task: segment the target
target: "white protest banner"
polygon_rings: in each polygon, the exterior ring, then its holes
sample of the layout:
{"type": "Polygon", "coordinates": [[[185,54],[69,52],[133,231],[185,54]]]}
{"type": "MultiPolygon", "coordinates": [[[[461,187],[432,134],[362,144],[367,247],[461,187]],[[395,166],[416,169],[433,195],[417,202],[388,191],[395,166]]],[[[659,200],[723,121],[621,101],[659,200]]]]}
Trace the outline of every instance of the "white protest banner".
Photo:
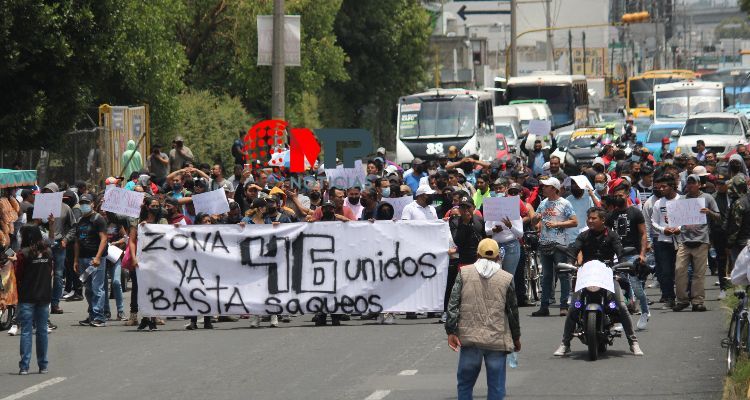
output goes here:
{"type": "Polygon", "coordinates": [[[705,208],[705,199],[701,197],[697,198],[684,198],[673,201],[667,202],[667,214],[668,226],[673,227],[677,227],[687,225],[696,225],[707,224],[707,219],[705,214],[700,213],[700,209],[705,208]]]}
{"type": "Polygon", "coordinates": [[[192,195],[192,200],[196,214],[202,212],[210,215],[217,214],[222,214],[229,211],[229,206],[224,189],[218,189],[213,191],[192,195]]]}
{"type": "Polygon", "coordinates": [[[135,218],[139,217],[144,196],[144,192],[136,192],[117,187],[113,185],[109,185],[105,190],[105,194],[102,206],[102,210],[135,218]]]}
{"type": "Polygon", "coordinates": [[[485,198],[483,201],[483,215],[485,221],[493,221],[500,222],[506,217],[512,221],[520,219],[520,198],[517,196],[511,196],[509,197],[495,197],[485,198]]]}
{"type": "Polygon", "coordinates": [[[388,203],[392,205],[394,209],[394,219],[399,220],[402,218],[402,214],[404,207],[414,201],[413,196],[404,196],[399,198],[383,198],[382,201],[388,203]]]}
{"type": "MultiPolygon", "coordinates": [[[[284,62],[285,66],[301,66],[301,16],[297,15],[284,15],[284,62]]],[[[257,65],[272,65],[273,33],[273,15],[257,15],[258,48],[257,65]]]]}
{"type": "Polygon", "coordinates": [[[354,167],[352,168],[344,168],[342,164],[333,169],[325,168],[326,179],[329,181],[330,187],[338,187],[347,189],[353,187],[358,187],[362,188],[367,184],[366,173],[361,160],[355,160],[354,167]]]}
{"type": "Polygon", "coordinates": [[[612,269],[608,268],[603,262],[596,260],[582,264],[584,265],[578,269],[577,274],[575,290],[576,292],[591,286],[602,288],[610,292],[614,293],[614,285],[612,269]]]}
{"type": "Polygon", "coordinates": [[[41,219],[48,218],[51,213],[55,218],[60,217],[61,211],[63,192],[57,192],[55,193],[40,193],[35,196],[34,207],[32,218],[37,219],[37,218],[41,219]]]}
{"type": "Polygon", "coordinates": [[[535,135],[541,139],[549,135],[551,128],[551,121],[545,120],[530,120],[528,127],[528,133],[535,135]]]}
{"type": "Polygon", "coordinates": [[[177,228],[171,225],[148,224],[138,227],[138,299],[141,312],[148,316],[226,315],[257,314],[311,314],[319,311],[330,313],[430,312],[442,310],[447,274],[450,233],[445,221],[377,221],[373,222],[346,222],[291,223],[276,225],[194,225],[177,228]]]}
{"type": "Polygon", "coordinates": [[[579,176],[571,176],[570,179],[574,181],[575,181],[579,188],[586,190],[593,190],[593,187],[592,187],[590,182],[586,176],[582,175],[577,175],[579,176]]]}

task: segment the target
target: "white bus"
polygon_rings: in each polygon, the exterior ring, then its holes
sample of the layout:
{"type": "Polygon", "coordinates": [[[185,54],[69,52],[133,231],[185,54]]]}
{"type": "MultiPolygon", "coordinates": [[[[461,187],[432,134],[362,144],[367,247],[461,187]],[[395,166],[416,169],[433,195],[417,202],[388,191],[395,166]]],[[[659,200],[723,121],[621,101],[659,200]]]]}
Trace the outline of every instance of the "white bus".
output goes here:
{"type": "Polygon", "coordinates": [[[722,112],[724,108],[723,84],[719,82],[695,81],[689,80],[687,81],[677,82],[655,85],[654,90],[654,123],[683,122],[695,114],[713,112],[722,112]]]}
{"type": "Polygon", "coordinates": [[[586,127],[588,116],[588,93],[586,77],[579,75],[565,75],[554,72],[536,72],[526,76],[509,78],[505,98],[508,103],[529,100],[544,99],[552,112],[552,128],[558,132],[571,131],[577,128],[586,127]]]}
{"type": "Polygon", "coordinates": [[[496,157],[497,145],[495,138],[492,99],[492,93],[459,89],[432,89],[426,92],[400,97],[398,105],[396,163],[411,163],[416,156],[422,159],[434,159],[441,153],[447,155],[450,146],[456,146],[462,156],[477,154],[481,160],[490,161],[496,157]]]}

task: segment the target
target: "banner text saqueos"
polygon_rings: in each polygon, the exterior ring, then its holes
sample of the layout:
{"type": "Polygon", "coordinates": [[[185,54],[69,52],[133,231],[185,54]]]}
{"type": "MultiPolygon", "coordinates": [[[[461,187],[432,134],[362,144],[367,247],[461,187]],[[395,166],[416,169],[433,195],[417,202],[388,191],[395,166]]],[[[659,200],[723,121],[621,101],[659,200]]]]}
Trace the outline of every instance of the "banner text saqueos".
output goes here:
{"type": "Polygon", "coordinates": [[[138,228],[138,296],[140,310],[144,315],[161,316],[269,314],[351,313],[410,312],[442,311],[447,274],[450,233],[444,221],[379,221],[374,223],[366,222],[327,222],[272,225],[209,225],[201,226],[143,225],[138,228]]]}

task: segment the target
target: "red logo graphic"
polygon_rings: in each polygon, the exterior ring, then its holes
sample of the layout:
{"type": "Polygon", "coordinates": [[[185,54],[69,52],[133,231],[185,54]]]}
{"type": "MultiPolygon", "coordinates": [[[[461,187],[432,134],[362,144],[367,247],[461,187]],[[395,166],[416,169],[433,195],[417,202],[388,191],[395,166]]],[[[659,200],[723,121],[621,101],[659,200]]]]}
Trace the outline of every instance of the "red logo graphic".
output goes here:
{"type": "Polygon", "coordinates": [[[289,172],[296,173],[305,171],[305,159],[312,167],[320,154],[321,148],[311,129],[305,128],[289,128],[289,124],[282,120],[264,120],[252,126],[244,137],[243,151],[245,155],[245,160],[249,162],[253,168],[261,167],[256,161],[267,159],[261,165],[277,168],[284,167],[288,161],[289,172]],[[288,149],[284,142],[284,135],[287,131],[289,135],[289,144],[288,149]]]}

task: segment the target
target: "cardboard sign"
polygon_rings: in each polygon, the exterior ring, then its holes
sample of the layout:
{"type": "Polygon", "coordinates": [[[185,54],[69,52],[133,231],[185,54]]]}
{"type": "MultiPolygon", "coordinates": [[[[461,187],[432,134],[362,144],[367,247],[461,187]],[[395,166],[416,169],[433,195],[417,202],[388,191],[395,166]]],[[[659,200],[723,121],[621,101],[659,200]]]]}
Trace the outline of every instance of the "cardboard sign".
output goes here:
{"type": "Polygon", "coordinates": [[[346,189],[353,187],[358,187],[363,188],[367,185],[366,173],[361,160],[355,160],[354,168],[344,168],[342,164],[333,169],[325,169],[326,178],[329,182],[330,187],[336,187],[346,189]]]}
{"type": "Polygon", "coordinates": [[[597,260],[593,260],[583,264],[583,266],[578,269],[575,290],[576,292],[591,286],[602,288],[610,292],[614,293],[614,288],[613,271],[602,262],[597,260]]]}
{"type": "Polygon", "coordinates": [[[575,181],[579,188],[586,190],[584,191],[593,190],[593,187],[592,187],[590,182],[586,176],[582,175],[577,175],[579,176],[571,176],[570,179],[574,181],[575,181]]]}
{"type": "Polygon", "coordinates": [[[702,225],[707,224],[706,214],[700,213],[700,209],[705,208],[705,199],[701,197],[697,198],[682,198],[671,202],[667,202],[667,216],[670,227],[677,227],[687,225],[702,225]]]}
{"type": "Polygon", "coordinates": [[[106,187],[104,199],[102,206],[102,210],[135,218],[139,217],[145,193],[141,192],[136,192],[117,187],[114,185],[110,185],[106,187]]]}
{"type": "Polygon", "coordinates": [[[192,200],[196,214],[202,212],[210,215],[227,213],[229,210],[229,206],[224,189],[218,189],[216,190],[199,194],[195,194],[192,196],[192,200]]]}
{"type": "Polygon", "coordinates": [[[55,218],[60,217],[61,213],[63,192],[57,192],[55,193],[40,193],[35,196],[34,208],[32,218],[37,219],[41,219],[48,218],[51,213],[55,218]]]}
{"type": "Polygon", "coordinates": [[[520,219],[520,199],[517,195],[510,197],[491,197],[483,199],[483,215],[485,221],[495,221],[500,222],[506,217],[512,221],[520,219]]]}
{"type": "Polygon", "coordinates": [[[551,131],[551,121],[545,120],[530,120],[528,127],[528,133],[535,135],[542,138],[548,136],[551,131]]]}
{"type": "Polygon", "coordinates": [[[414,201],[413,196],[404,196],[399,198],[383,198],[382,201],[388,203],[392,205],[394,209],[394,219],[399,220],[402,218],[402,214],[404,207],[414,201]]]}

